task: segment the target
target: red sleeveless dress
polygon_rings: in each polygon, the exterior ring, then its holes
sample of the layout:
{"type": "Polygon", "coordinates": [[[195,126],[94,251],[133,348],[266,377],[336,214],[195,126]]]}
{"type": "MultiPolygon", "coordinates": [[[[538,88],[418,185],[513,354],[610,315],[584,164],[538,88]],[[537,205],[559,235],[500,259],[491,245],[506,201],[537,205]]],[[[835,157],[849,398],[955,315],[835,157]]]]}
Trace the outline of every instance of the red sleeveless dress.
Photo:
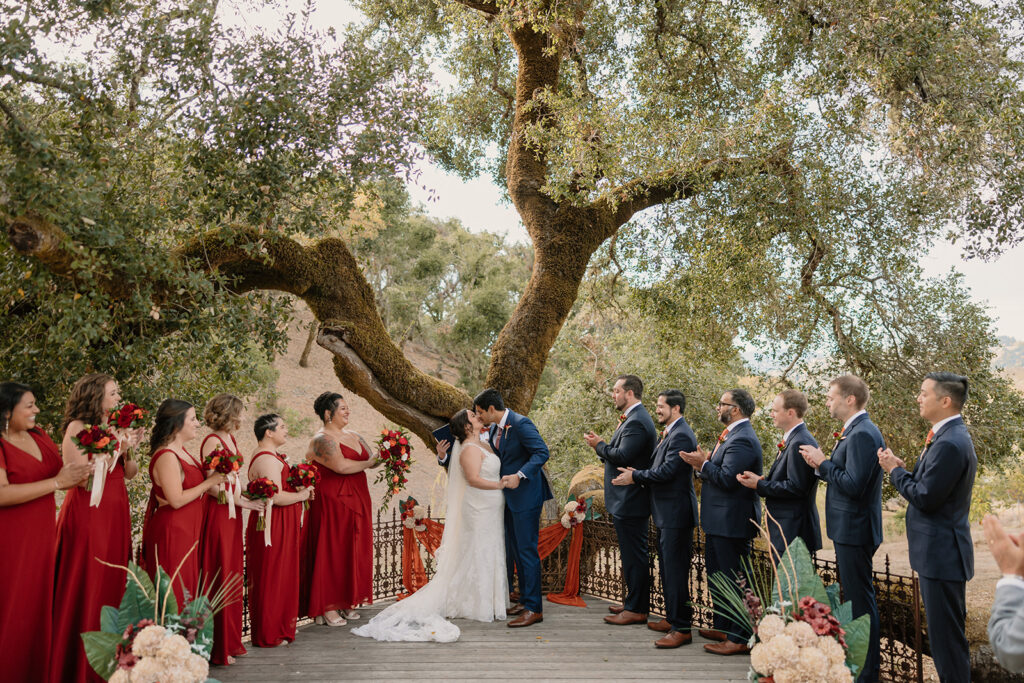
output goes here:
{"type": "MultiPolygon", "coordinates": [[[[274,506],[270,525],[271,545],[266,547],[263,530],[256,530],[259,514],[250,512],[246,533],[246,552],[248,568],[251,636],[253,645],[260,647],[273,647],[282,641],[293,642],[295,638],[299,598],[299,520],[302,504],[297,503],[285,506],[274,506]]],[[[289,468],[284,456],[268,451],[261,451],[254,455],[252,463],[262,457],[272,457],[284,465],[278,484],[281,491],[296,492],[287,481],[289,468]]]]}
{"type": "MultiPolygon", "coordinates": [[[[5,681],[32,682],[47,680],[50,664],[52,632],[53,580],[55,564],[56,529],[56,507],[54,495],[49,494],[24,503],[0,508],[0,536],[3,546],[3,559],[0,563],[0,652],[2,656],[2,676],[5,681]]],[[[42,454],[41,460],[0,438],[0,468],[4,468],[9,484],[24,484],[55,477],[62,467],[62,461],[57,447],[44,431],[35,427],[29,432],[42,454]]]]}
{"type": "MultiPolygon", "coordinates": [[[[173,576],[176,570],[179,578],[172,584],[179,609],[183,606],[185,591],[191,597],[196,597],[199,586],[199,560],[197,545],[201,534],[203,518],[203,502],[200,498],[176,510],[170,505],[158,505],[157,496],[166,499],[161,487],[153,481],[143,529],[142,556],[144,567],[151,578],[155,577],[157,561],[167,574],[173,576]],[[186,559],[179,572],[178,567],[187,555],[186,559]]],[[[186,458],[180,458],[171,449],[162,449],[153,454],[149,467],[149,473],[152,481],[154,464],[162,454],[169,453],[177,459],[184,473],[183,490],[193,488],[201,484],[205,479],[203,468],[186,450],[186,458]]]]}
{"type": "MultiPolygon", "coordinates": [[[[308,531],[309,593],[308,615],[319,616],[330,610],[347,610],[355,605],[372,602],[372,565],[373,561],[372,508],[365,471],[352,474],[340,474],[318,463],[314,463],[322,477],[310,510],[310,522],[308,531]]],[[[349,460],[367,460],[371,456],[363,447],[358,452],[340,443],[341,453],[349,460]]]]}
{"type": "MultiPolygon", "coordinates": [[[[233,520],[228,517],[228,505],[218,503],[218,494],[212,491],[203,496],[204,517],[200,548],[200,568],[204,587],[211,585],[211,595],[218,591],[225,578],[243,574],[242,509],[236,506],[236,516],[233,520]]],[[[242,590],[240,585],[233,597],[237,600],[228,604],[214,616],[214,639],[210,662],[217,665],[226,665],[228,656],[246,655],[246,650],[242,643],[242,590]]],[[[214,439],[220,442],[223,448],[233,454],[239,454],[237,443],[232,435],[230,448],[217,434],[210,434],[203,439],[200,454],[209,440],[214,439]]]]}
{"type": "Polygon", "coordinates": [[[113,470],[107,473],[103,494],[99,507],[89,507],[90,492],[77,486],[69,490],[61,508],[57,524],[57,533],[55,601],[51,679],[54,683],[90,681],[100,683],[104,680],[93,671],[86,658],[80,633],[100,630],[100,612],[104,605],[119,607],[127,580],[125,570],[104,566],[97,559],[123,567],[128,565],[131,551],[131,525],[123,458],[118,458],[113,470]]]}

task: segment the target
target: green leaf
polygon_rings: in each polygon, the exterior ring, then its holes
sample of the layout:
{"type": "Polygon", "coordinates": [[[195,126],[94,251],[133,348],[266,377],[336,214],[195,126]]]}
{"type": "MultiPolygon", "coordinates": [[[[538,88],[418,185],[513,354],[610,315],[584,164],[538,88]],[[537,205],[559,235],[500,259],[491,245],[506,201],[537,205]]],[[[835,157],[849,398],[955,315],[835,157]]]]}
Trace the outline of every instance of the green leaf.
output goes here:
{"type": "Polygon", "coordinates": [[[821,579],[818,575],[804,541],[800,538],[796,538],[788,547],[777,568],[778,581],[773,588],[772,601],[778,601],[782,600],[796,602],[802,597],[810,596],[824,604],[830,604],[830,598],[821,579]],[[782,596],[779,595],[779,588],[781,584],[782,596]]]}
{"type": "Polygon", "coordinates": [[[129,563],[129,573],[134,575],[134,578],[129,577],[119,609],[118,627],[121,633],[129,626],[144,618],[153,619],[155,614],[154,597],[155,591],[153,585],[145,571],[133,563],[129,563]]]}
{"type": "Polygon", "coordinates": [[[848,648],[847,653],[846,663],[853,668],[855,673],[861,671],[865,662],[869,645],[870,633],[870,615],[864,614],[844,626],[846,643],[848,648]]]}
{"type": "Polygon", "coordinates": [[[101,632],[110,633],[119,635],[123,634],[124,629],[119,629],[120,618],[119,620],[120,613],[118,609],[112,606],[106,605],[101,608],[100,622],[101,632]]]}
{"type": "Polygon", "coordinates": [[[848,601],[841,604],[833,610],[833,614],[843,627],[845,629],[847,624],[853,620],[852,607],[852,602],[848,601]]]}
{"type": "Polygon", "coordinates": [[[838,582],[824,586],[829,599],[828,603],[833,613],[836,612],[841,604],[840,589],[838,582]]]}
{"type": "Polygon", "coordinates": [[[88,662],[95,672],[105,680],[109,679],[117,669],[116,654],[116,647],[122,640],[120,635],[101,631],[87,632],[81,635],[88,662]]]}

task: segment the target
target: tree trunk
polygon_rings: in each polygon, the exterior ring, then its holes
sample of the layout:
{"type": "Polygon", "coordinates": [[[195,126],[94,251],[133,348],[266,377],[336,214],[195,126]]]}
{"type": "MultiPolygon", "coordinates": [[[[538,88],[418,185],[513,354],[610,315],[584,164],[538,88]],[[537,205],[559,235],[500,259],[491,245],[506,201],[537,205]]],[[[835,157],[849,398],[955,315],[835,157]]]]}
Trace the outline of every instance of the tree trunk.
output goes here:
{"type": "Polygon", "coordinates": [[[309,330],[305,344],[299,360],[299,366],[305,368],[309,366],[309,356],[313,345],[317,338],[318,324],[316,319],[309,324],[309,330]]]}

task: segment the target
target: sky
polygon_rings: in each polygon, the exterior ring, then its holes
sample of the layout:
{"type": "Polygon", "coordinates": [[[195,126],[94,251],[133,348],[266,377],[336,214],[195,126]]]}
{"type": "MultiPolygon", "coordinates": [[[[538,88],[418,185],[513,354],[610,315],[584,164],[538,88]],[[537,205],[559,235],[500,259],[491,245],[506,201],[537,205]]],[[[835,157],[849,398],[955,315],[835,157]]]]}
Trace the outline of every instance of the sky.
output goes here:
{"type": "MultiPolygon", "coordinates": [[[[419,165],[420,174],[418,185],[408,187],[414,202],[420,204],[427,214],[439,218],[457,218],[470,230],[484,230],[503,235],[514,241],[526,241],[528,237],[514,208],[502,200],[501,190],[488,178],[482,177],[466,181],[427,162],[419,165]]],[[[994,319],[997,334],[1024,340],[1024,244],[992,261],[964,260],[959,246],[940,242],[923,258],[922,265],[927,276],[945,275],[952,267],[965,275],[965,281],[976,301],[984,303],[994,319]]],[[[359,14],[348,1],[335,0],[331,2],[319,2],[310,16],[311,23],[319,28],[338,27],[359,19],[359,14]]],[[[280,9],[236,12],[230,8],[221,20],[258,30],[272,26],[279,21],[280,9]]],[[[296,12],[301,11],[306,0],[286,0],[280,5],[296,12]]]]}

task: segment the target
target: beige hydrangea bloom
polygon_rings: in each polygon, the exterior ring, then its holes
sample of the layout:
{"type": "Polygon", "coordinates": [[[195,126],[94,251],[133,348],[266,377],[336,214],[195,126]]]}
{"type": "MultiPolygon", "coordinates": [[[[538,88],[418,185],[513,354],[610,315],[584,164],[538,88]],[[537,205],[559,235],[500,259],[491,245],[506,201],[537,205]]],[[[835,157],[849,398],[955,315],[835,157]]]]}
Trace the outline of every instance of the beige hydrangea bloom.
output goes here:
{"type": "Polygon", "coordinates": [[[799,647],[803,648],[816,646],[817,636],[810,624],[803,621],[793,621],[786,625],[785,629],[785,633],[791,636],[799,647]]]}

